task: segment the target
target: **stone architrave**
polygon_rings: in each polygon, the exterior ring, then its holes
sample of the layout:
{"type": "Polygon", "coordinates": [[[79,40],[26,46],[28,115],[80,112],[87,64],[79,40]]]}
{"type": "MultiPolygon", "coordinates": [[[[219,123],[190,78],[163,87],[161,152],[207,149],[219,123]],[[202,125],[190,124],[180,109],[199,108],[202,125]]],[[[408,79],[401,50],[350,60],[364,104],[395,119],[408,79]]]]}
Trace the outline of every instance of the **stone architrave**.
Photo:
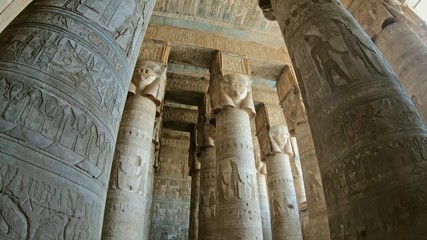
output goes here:
{"type": "Polygon", "coordinates": [[[134,93],[130,92],[125,107],[118,136],[111,174],[104,219],[103,233],[102,237],[108,239],[141,239],[145,234],[143,230],[143,224],[146,217],[146,207],[149,201],[148,196],[147,186],[150,181],[150,168],[152,153],[153,129],[155,124],[156,108],[162,100],[158,98],[158,91],[160,84],[161,67],[157,63],[148,61],[142,61],[137,64],[132,80],[131,89],[134,93]]]}
{"type": "Polygon", "coordinates": [[[78,239],[100,239],[110,171],[119,124],[133,70],[147,25],[152,12],[154,1],[116,1],[36,0],[20,14],[0,35],[0,133],[0,165],[1,211],[10,213],[2,217],[9,227],[7,231],[0,231],[0,238],[15,239],[47,239],[51,238],[78,239]]]}
{"type": "Polygon", "coordinates": [[[397,21],[387,26],[376,36],[375,43],[381,52],[390,64],[393,69],[398,76],[411,98],[424,122],[427,123],[427,76],[426,72],[427,66],[427,46],[421,38],[403,21],[397,21]]]}
{"type": "Polygon", "coordinates": [[[250,120],[255,114],[251,93],[251,84],[249,67],[246,59],[239,58],[232,56],[227,56],[219,52],[216,57],[211,73],[211,83],[210,90],[212,106],[216,120],[216,165],[217,195],[216,218],[216,240],[241,239],[249,240],[262,239],[262,226],[257,184],[257,174],[255,165],[251,133],[250,120]]]}
{"type": "MultiPolygon", "coordinates": [[[[194,162],[193,169],[191,173],[191,191],[190,214],[189,236],[189,240],[198,240],[199,234],[199,219],[200,203],[199,205],[200,199],[200,193],[201,185],[200,187],[201,171],[201,163],[197,157],[193,157],[195,159],[193,160],[194,162]]],[[[189,153],[193,155],[193,156],[196,154],[194,153],[189,153]]]]}
{"type": "Polygon", "coordinates": [[[307,227],[303,227],[303,234],[308,240],[312,239],[319,240],[330,240],[329,226],[326,211],[326,205],[324,197],[323,186],[317,159],[309,126],[307,119],[305,107],[301,97],[292,67],[286,66],[276,85],[278,94],[281,100],[281,104],[288,121],[293,127],[298,145],[301,167],[305,188],[308,212],[308,222],[307,227]]]}
{"type": "Polygon", "coordinates": [[[284,38],[289,50],[306,108],[323,183],[332,239],[350,239],[354,238],[381,239],[424,239],[427,234],[427,215],[419,213],[426,211],[427,179],[425,172],[427,161],[427,131],[411,100],[373,43],[363,32],[361,28],[337,0],[272,0],[270,6],[264,3],[264,11],[275,17],[283,31],[284,38]]]}
{"type": "Polygon", "coordinates": [[[267,179],[267,171],[265,163],[261,161],[261,156],[259,143],[258,139],[254,133],[252,137],[254,148],[255,161],[257,169],[257,180],[259,197],[261,214],[263,233],[263,240],[272,240],[271,220],[270,215],[269,201],[268,196],[267,179]]]}
{"type": "Polygon", "coordinates": [[[259,141],[261,152],[261,159],[266,162],[267,172],[267,183],[268,189],[270,210],[272,234],[272,239],[279,240],[302,240],[302,235],[299,214],[299,208],[293,178],[291,163],[291,158],[293,158],[293,154],[290,135],[287,127],[282,109],[275,106],[267,106],[262,104],[257,113],[256,121],[257,129],[257,134],[259,141]]]}

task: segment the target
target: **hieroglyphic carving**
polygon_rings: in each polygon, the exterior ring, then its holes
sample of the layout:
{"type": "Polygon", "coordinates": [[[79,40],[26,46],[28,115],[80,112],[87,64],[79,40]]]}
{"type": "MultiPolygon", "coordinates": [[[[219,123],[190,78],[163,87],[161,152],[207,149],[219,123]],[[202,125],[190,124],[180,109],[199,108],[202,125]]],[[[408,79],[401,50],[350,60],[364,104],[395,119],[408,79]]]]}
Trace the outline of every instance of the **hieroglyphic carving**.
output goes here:
{"type": "Polygon", "coordinates": [[[209,84],[209,79],[201,78],[196,78],[188,76],[176,74],[173,74],[168,76],[168,80],[166,88],[167,91],[184,91],[202,93],[206,93],[208,92],[209,84]]]}
{"type": "Polygon", "coordinates": [[[4,134],[21,140],[35,147],[46,154],[52,154],[65,164],[73,167],[90,175],[98,181],[98,182],[106,187],[110,161],[107,158],[111,157],[113,145],[110,139],[109,133],[104,129],[90,116],[72,107],[67,103],[41,88],[18,81],[13,81],[9,80],[5,77],[0,77],[1,90],[0,117],[0,132],[4,134]]]}
{"type": "Polygon", "coordinates": [[[426,209],[425,200],[421,198],[411,198],[411,192],[418,192],[426,186],[426,175],[412,173],[415,161],[414,155],[421,156],[426,143],[422,141],[414,148],[401,142],[410,139],[425,139],[427,133],[412,103],[394,75],[373,44],[338,1],[330,1],[290,0],[284,1],[272,0],[272,8],[284,34],[308,112],[308,116],[325,188],[325,197],[329,213],[331,239],[352,238],[364,235],[377,239],[400,238],[418,238],[427,234],[424,227],[426,220],[408,208],[398,206],[417,206],[419,212],[426,209]],[[343,74],[334,69],[332,78],[335,90],[330,89],[327,77],[324,73],[318,71],[313,56],[319,61],[323,58],[323,64],[318,64],[323,68],[333,69],[337,66],[352,80],[343,82],[343,74]],[[362,168],[368,175],[352,169],[358,169],[358,161],[348,162],[351,157],[366,157],[368,163],[376,165],[362,168]],[[317,54],[311,54],[317,44],[322,45],[329,44],[340,53],[334,53],[326,48],[327,54],[318,50],[317,54]],[[402,214],[411,222],[410,230],[401,219],[402,214]],[[311,45],[303,39],[315,35],[317,40],[310,39],[311,45]],[[330,178],[330,170],[334,170],[339,177],[330,178]],[[378,224],[368,231],[365,226],[370,226],[373,221],[378,224]],[[383,206],[387,206],[391,214],[387,214],[383,206]],[[389,209],[398,209],[399,214],[389,209]]]}
{"type": "MultiPolygon", "coordinates": [[[[30,176],[30,171],[11,165],[4,163],[0,163],[0,187],[1,191],[0,198],[1,205],[0,222],[0,237],[8,239],[44,239],[52,237],[61,237],[66,240],[77,239],[93,239],[97,237],[98,233],[90,229],[89,224],[99,229],[102,222],[100,218],[100,213],[93,209],[103,207],[98,205],[95,201],[93,195],[88,192],[83,193],[73,189],[64,187],[61,183],[49,182],[46,176],[30,176]]],[[[6,159],[6,155],[1,154],[2,159],[6,159]]]]}
{"type": "Polygon", "coordinates": [[[176,122],[189,123],[196,124],[198,120],[198,110],[194,109],[189,109],[173,107],[166,106],[164,107],[163,116],[163,120],[166,121],[176,122]]]}
{"type": "Polygon", "coordinates": [[[147,39],[156,40],[160,40],[175,43],[181,43],[186,45],[190,45],[204,47],[248,56],[253,58],[264,59],[272,61],[289,63],[290,61],[285,48],[277,48],[265,46],[249,42],[238,41],[238,40],[204,32],[172,27],[164,25],[157,25],[153,24],[148,27],[146,37],[147,39]]]}
{"type": "Polygon", "coordinates": [[[161,240],[168,236],[180,239],[188,239],[188,234],[190,211],[191,177],[189,177],[189,167],[188,162],[189,152],[188,152],[190,141],[189,137],[172,137],[164,135],[161,139],[160,163],[159,170],[155,175],[154,184],[154,193],[150,235],[150,239],[161,240]]]}
{"type": "Polygon", "coordinates": [[[258,103],[262,103],[270,105],[276,105],[280,103],[278,96],[277,91],[270,89],[266,89],[252,86],[252,93],[254,102],[258,103]]]}
{"type": "Polygon", "coordinates": [[[262,239],[262,227],[258,194],[257,177],[249,118],[246,112],[239,109],[230,108],[226,109],[216,115],[216,125],[217,131],[215,140],[217,164],[216,180],[217,190],[216,219],[217,233],[215,239],[232,239],[236,238],[253,239],[262,239]]]}

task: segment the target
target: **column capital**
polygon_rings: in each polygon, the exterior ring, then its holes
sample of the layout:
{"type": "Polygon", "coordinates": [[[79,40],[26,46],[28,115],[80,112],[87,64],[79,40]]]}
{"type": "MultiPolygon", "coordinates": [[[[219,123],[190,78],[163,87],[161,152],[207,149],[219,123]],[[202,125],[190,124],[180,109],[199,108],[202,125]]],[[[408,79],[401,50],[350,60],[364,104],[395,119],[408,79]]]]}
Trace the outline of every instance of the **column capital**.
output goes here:
{"type": "Polygon", "coordinates": [[[257,136],[259,140],[261,152],[261,159],[264,160],[270,155],[274,155],[278,153],[284,153],[288,155],[292,156],[293,154],[289,131],[286,123],[285,118],[283,111],[280,107],[273,106],[269,106],[262,104],[257,113],[256,122],[257,132],[257,136]]]}
{"type": "Polygon", "coordinates": [[[249,66],[247,58],[242,57],[230,54],[226,54],[218,51],[212,66],[211,75],[211,82],[209,92],[211,96],[211,101],[213,112],[216,114],[227,108],[234,108],[243,110],[248,113],[250,118],[255,117],[255,110],[252,95],[252,89],[251,87],[252,83],[249,66]]]}
{"type": "Polygon", "coordinates": [[[161,65],[153,61],[143,60],[139,60],[136,65],[133,75],[132,80],[129,91],[137,95],[146,97],[153,101],[158,107],[161,103],[160,94],[160,90],[162,70],[161,65]]]}

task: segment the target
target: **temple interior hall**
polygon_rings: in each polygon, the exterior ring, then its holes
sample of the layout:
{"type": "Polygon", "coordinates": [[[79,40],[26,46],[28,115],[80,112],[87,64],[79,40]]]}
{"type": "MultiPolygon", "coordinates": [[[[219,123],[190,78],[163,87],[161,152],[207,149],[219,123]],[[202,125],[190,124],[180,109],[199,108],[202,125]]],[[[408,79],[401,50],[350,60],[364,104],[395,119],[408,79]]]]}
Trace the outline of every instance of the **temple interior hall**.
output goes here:
{"type": "Polygon", "coordinates": [[[427,240],[427,0],[0,0],[0,239],[24,240],[427,240]]]}

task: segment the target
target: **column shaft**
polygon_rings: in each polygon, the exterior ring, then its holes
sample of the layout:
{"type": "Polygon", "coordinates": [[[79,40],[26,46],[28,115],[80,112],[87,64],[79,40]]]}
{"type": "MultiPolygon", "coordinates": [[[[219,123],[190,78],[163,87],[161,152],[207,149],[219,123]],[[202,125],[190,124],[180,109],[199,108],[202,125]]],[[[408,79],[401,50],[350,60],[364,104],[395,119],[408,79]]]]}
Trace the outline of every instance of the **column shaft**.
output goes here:
{"type": "Polygon", "coordinates": [[[215,220],[217,203],[216,194],[216,154],[214,145],[201,149],[201,163],[200,190],[199,213],[199,240],[215,240],[216,224],[215,220]]]}
{"type": "Polygon", "coordinates": [[[297,125],[295,131],[300,152],[301,162],[304,176],[304,180],[306,192],[307,203],[309,223],[309,229],[306,230],[307,239],[318,240],[330,240],[329,224],[326,209],[326,205],[324,197],[323,186],[320,174],[320,172],[313,142],[308,122],[302,122],[297,125]]]}
{"type": "Polygon", "coordinates": [[[293,177],[294,184],[295,186],[295,190],[297,197],[298,206],[302,206],[301,205],[306,203],[306,191],[304,186],[303,173],[302,171],[300,158],[299,151],[296,141],[297,140],[293,137],[292,136],[290,140],[292,144],[293,155],[294,156],[290,157],[290,161],[293,177]]]}
{"type": "Polygon", "coordinates": [[[191,177],[191,191],[190,212],[189,237],[189,240],[197,240],[199,235],[199,215],[200,207],[199,209],[200,195],[200,191],[201,187],[200,185],[201,173],[200,169],[194,169],[192,174],[191,177]]]}
{"type": "Polygon", "coordinates": [[[324,187],[332,239],[347,239],[362,238],[379,240],[384,239],[423,239],[427,234],[427,215],[419,213],[427,211],[427,205],[423,196],[427,196],[427,177],[421,169],[425,169],[427,162],[427,132],[412,102],[372,42],[338,1],[332,0],[311,1],[307,0],[272,0],[272,10],[283,32],[305,102],[324,187]]]}
{"type": "Polygon", "coordinates": [[[240,239],[262,239],[262,227],[256,179],[256,173],[250,125],[248,113],[239,109],[227,108],[216,115],[216,122],[217,132],[216,139],[217,173],[217,197],[218,201],[216,211],[217,219],[217,240],[240,239]]]}
{"type": "Polygon", "coordinates": [[[146,213],[147,195],[145,189],[148,182],[150,165],[152,137],[154,123],[155,119],[156,107],[155,103],[146,97],[133,95],[128,98],[124,111],[117,141],[110,181],[110,189],[108,190],[106,210],[104,218],[103,234],[103,238],[108,239],[140,239],[144,236],[143,225],[146,213]]]}
{"type": "Polygon", "coordinates": [[[262,173],[259,172],[257,175],[257,179],[259,196],[261,215],[262,220],[263,236],[263,240],[272,240],[272,234],[271,223],[270,212],[268,196],[268,192],[266,175],[262,173]]]}
{"type": "Polygon", "coordinates": [[[271,220],[273,239],[278,240],[293,240],[302,239],[301,227],[300,223],[298,206],[296,194],[293,182],[292,172],[288,155],[283,153],[277,153],[266,158],[267,174],[267,181],[269,192],[271,220]]]}
{"type": "Polygon", "coordinates": [[[0,140],[0,206],[1,210],[13,211],[13,217],[8,215],[6,222],[13,222],[12,227],[0,236],[11,239],[46,239],[50,238],[81,239],[99,239],[100,235],[110,170],[119,122],[136,59],[155,1],[112,1],[98,0],[86,1],[54,0],[36,0],[20,14],[0,35],[0,140]]]}
{"type": "Polygon", "coordinates": [[[390,64],[413,101],[425,124],[427,122],[427,77],[426,73],[427,65],[427,46],[419,36],[404,22],[396,22],[384,28],[376,37],[375,42],[381,52],[390,64]]]}

